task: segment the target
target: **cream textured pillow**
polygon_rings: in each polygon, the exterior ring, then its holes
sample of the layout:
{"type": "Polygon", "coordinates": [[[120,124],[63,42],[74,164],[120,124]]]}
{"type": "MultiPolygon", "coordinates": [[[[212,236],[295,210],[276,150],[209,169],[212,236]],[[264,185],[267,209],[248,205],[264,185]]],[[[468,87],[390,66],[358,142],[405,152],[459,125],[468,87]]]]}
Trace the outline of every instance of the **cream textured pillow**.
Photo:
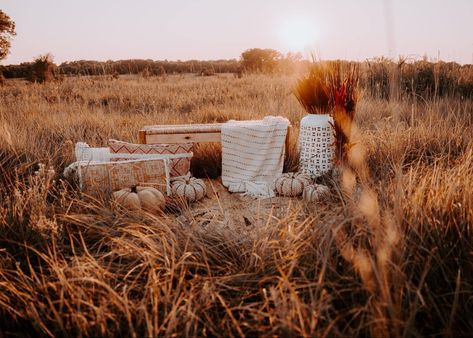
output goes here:
{"type": "MultiPolygon", "coordinates": [[[[136,144],[110,139],[108,143],[111,153],[116,154],[187,154],[192,152],[193,147],[193,143],[175,144],[136,144]]],[[[170,159],[170,176],[173,177],[186,175],[190,170],[190,164],[191,158],[188,157],[184,158],[170,159]]]]}
{"type": "Polygon", "coordinates": [[[110,152],[109,148],[105,147],[98,148],[90,147],[87,143],[81,142],[77,142],[75,146],[75,151],[76,161],[95,161],[106,162],[110,161],[110,152]]]}

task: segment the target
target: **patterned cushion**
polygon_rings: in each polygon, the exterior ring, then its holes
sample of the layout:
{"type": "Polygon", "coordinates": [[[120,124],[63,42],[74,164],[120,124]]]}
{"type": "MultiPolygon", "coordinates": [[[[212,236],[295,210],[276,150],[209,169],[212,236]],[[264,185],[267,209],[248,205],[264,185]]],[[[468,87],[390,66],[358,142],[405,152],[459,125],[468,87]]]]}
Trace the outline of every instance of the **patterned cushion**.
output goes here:
{"type": "MultiPolygon", "coordinates": [[[[192,143],[176,144],[136,144],[110,139],[108,143],[111,153],[140,154],[180,154],[192,152],[193,145],[192,143]]],[[[190,157],[186,158],[170,159],[170,176],[173,177],[186,175],[190,170],[190,157]]]]}
{"type": "Polygon", "coordinates": [[[152,186],[166,194],[170,194],[169,179],[169,172],[166,168],[167,160],[157,159],[152,160],[140,160],[113,162],[97,162],[91,163],[83,162],[79,162],[78,174],[81,188],[83,192],[92,195],[100,194],[102,192],[110,192],[133,186],[139,186],[141,185],[152,186]]]}

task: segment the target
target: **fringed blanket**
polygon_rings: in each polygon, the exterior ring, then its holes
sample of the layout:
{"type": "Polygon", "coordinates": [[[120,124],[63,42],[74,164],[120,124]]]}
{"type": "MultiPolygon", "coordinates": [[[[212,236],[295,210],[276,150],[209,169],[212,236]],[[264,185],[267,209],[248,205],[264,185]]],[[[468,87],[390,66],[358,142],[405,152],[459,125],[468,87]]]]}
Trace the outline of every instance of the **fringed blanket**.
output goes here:
{"type": "Polygon", "coordinates": [[[232,120],[223,124],[221,132],[222,150],[222,181],[224,186],[228,188],[230,192],[240,192],[255,197],[274,197],[274,181],[278,175],[282,174],[285,150],[285,141],[289,122],[286,118],[269,116],[262,120],[236,121],[232,120]]]}

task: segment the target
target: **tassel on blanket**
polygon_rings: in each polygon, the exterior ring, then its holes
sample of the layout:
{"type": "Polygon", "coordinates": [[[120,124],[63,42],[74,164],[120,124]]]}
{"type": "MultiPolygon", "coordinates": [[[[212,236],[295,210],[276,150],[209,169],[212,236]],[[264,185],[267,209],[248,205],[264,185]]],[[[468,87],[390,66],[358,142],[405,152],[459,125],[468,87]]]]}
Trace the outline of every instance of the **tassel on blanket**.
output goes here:
{"type": "Polygon", "coordinates": [[[275,197],[274,188],[266,182],[252,182],[250,181],[245,183],[246,187],[245,188],[246,192],[242,195],[247,196],[249,196],[255,198],[270,198],[275,197]]]}

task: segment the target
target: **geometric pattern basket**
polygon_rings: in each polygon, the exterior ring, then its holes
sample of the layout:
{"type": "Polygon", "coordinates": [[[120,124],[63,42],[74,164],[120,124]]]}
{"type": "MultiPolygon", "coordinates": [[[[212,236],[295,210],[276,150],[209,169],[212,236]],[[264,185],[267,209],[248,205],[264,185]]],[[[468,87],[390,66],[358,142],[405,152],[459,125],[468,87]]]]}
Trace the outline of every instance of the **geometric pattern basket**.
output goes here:
{"type": "Polygon", "coordinates": [[[312,114],[305,117],[301,120],[299,143],[300,149],[300,171],[313,177],[319,176],[331,170],[333,165],[334,149],[334,138],[332,125],[330,125],[331,117],[327,115],[312,114]]]}

